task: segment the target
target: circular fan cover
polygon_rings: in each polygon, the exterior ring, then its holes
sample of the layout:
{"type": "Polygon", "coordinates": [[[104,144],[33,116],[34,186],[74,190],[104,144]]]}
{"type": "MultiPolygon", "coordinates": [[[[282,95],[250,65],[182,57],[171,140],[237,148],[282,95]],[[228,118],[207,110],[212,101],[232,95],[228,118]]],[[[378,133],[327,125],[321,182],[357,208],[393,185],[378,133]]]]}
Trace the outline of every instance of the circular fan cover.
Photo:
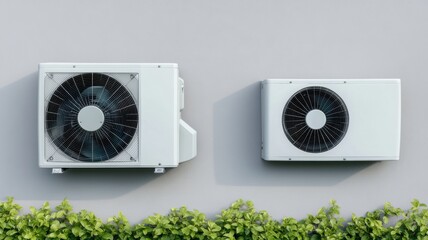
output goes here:
{"type": "Polygon", "coordinates": [[[294,94],[288,101],[284,107],[282,119],[283,129],[287,137],[294,146],[304,151],[312,153],[318,153],[327,151],[338,145],[345,135],[348,129],[349,119],[348,111],[344,102],[337,94],[328,88],[317,86],[313,86],[302,89],[294,94]]]}
{"type": "Polygon", "coordinates": [[[54,144],[66,154],[74,159],[87,162],[91,162],[104,161],[115,157],[125,149],[131,141],[136,131],[138,120],[138,114],[136,105],[132,96],[123,85],[113,78],[105,74],[97,73],[86,73],[72,77],[64,82],[55,90],[50,99],[47,106],[46,121],[46,126],[47,132],[54,144]]]}

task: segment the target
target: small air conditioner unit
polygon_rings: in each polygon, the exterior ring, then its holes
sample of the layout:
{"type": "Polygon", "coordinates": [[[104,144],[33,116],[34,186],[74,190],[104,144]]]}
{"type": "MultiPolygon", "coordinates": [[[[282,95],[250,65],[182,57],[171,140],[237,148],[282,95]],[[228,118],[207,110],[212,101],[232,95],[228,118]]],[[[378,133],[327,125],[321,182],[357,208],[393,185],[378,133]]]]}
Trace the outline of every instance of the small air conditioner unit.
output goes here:
{"type": "Polygon", "coordinates": [[[181,119],[180,113],[183,108],[184,82],[179,77],[177,64],[163,63],[159,64],[121,63],[40,63],[39,68],[39,101],[38,105],[39,121],[39,166],[43,168],[52,168],[54,173],[61,173],[64,169],[73,168],[155,168],[155,172],[163,172],[165,167],[173,167],[196,156],[196,132],[181,119]]]}
{"type": "Polygon", "coordinates": [[[268,79],[261,82],[262,134],[262,159],[272,161],[338,161],[342,160],[357,161],[399,160],[401,108],[400,79],[268,79]]]}

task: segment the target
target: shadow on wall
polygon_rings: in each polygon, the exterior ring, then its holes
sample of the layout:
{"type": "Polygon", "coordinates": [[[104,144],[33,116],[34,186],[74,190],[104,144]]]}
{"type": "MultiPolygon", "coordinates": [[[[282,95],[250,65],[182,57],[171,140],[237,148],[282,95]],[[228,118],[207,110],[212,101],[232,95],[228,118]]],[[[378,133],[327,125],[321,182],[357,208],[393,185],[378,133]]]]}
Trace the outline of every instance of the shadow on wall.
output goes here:
{"type": "Polygon", "coordinates": [[[216,182],[223,185],[244,186],[327,186],[334,185],[338,183],[369,166],[376,162],[268,162],[261,159],[261,124],[260,83],[257,82],[215,103],[213,116],[214,130],[214,152],[215,172],[216,182]]]}
{"type": "Polygon", "coordinates": [[[12,196],[19,200],[61,200],[66,198],[73,200],[102,199],[118,197],[141,186],[158,176],[153,174],[153,169],[72,169],[61,175],[52,175],[50,169],[42,169],[38,167],[38,138],[37,127],[38,77],[36,72],[0,89],[0,110],[2,117],[0,128],[0,140],[1,152],[0,159],[2,166],[0,170],[0,197],[12,196]]]}

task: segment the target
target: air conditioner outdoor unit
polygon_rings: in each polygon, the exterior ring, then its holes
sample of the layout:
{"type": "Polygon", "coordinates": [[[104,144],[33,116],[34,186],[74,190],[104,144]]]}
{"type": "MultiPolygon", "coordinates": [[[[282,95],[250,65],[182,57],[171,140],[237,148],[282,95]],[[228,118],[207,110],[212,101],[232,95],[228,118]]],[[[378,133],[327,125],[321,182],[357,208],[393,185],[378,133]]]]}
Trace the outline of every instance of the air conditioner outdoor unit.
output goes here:
{"type": "Polygon", "coordinates": [[[341,160],[358,161],[398,160],[400,147],[400,132],[401,110],[400,79],[268,79],[261,82],[262,132],[262,159],[272,161],[337,161],[341,160]]]}
{"type": "Polygon", "coordinates": [[[196,156],[196,132],[181,119],[180,113],[183,108],[184,82],[179,77],[177,64],[163,63],[159,64],[123,63],[40,63],[39,68],[39,101],[38,105],[39,121],[39,166],[43,168],[52,168],[54,173],[61,173],[63,169],[74,168],[155,168],[155,172],[163,172],[165,167],[173,167],[196,156]]]}

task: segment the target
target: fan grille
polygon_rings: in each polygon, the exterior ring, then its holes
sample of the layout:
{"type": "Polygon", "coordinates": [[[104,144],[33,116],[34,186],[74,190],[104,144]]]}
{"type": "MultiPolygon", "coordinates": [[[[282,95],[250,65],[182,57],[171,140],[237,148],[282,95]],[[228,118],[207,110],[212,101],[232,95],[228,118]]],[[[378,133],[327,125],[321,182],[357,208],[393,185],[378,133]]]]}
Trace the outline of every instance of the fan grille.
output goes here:
{"type": "Polygon", "coordinates": [[[313,86],[302,89],[294,94],[288,101],[285,106],[283,111],[282,120],[283,129],[286,136],[293,145],[306,152],[317,153],[328,151],[338,145],[344,137],[347,131],[349,123],[349,116],[347,108],[343,100],[334,92],[328,88],[317,86],[313,86]],[[314,128],[310,120],[315,120],[320,126],[314,128]],[[322,119],[309,119],[314,116],[314,111],[317,117],[322,116],[322,119]]]}
{"type": "Polygon", "coordinates": [[[132,95],[120,82],[107,74],[97,73],[84,73],[72,77],[63,82],[53,93],[48,102],[46,114],[46,130],[52,142],[63,152],[70,157],[77,160],[87,162],[95,162],[108,160],[113,158],[126,149],[135,135],[138,123],[138,113],[136,104],[132,95]],[[91,131],[84,128],[79,124],[78,119],[79,112],[86,107],[89,107],[101,110],[104,120],[98,129],[91,131]]]}

